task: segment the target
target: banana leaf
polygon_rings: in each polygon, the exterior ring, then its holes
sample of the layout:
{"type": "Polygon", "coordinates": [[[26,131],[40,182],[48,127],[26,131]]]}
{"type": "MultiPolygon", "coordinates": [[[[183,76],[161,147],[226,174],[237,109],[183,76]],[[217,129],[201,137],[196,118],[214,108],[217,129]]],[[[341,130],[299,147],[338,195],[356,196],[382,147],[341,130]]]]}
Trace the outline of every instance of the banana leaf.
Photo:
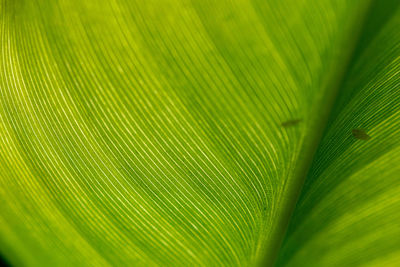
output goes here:
{"type": "Polygon", "coordinates": [[[0,251],[4,264],[15,266],[400,266],[400,2],[396,0],[248,0],[0,0],[0,251]]]}

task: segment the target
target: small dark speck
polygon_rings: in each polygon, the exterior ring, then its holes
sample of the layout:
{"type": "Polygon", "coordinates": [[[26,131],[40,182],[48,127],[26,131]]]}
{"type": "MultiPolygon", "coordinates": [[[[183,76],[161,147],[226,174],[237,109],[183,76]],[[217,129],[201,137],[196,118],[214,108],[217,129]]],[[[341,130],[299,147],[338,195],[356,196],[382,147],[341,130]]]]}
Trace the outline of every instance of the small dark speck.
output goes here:
{"type": "Polygon", "coordinates": [[[366,130],[360,129],[354,129],[352,130],[352,134],[356,139],[365,140],[369,140],[371,137],[364,131],[366,130]]]}
{"type": "Polygon", "coordinates": [[[281,126],[286,128],[288,127],[295,126],[301,122],[303,120],[301,119],[291,119],[293,120],[289,120],[281,123],[281,126]]]}

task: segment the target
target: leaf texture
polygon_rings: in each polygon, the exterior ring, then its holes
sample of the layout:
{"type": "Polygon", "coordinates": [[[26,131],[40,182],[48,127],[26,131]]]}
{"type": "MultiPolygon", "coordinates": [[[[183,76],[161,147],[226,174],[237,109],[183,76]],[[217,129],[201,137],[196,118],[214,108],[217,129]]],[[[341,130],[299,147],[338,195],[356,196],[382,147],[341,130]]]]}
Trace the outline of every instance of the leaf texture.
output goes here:
{"type": "MultiPolygon", "coordinates": [[[[344,84],[343,91],[336,104],[325,135],[316,155],[292,219],[278,262],[278,266],[299,266],[307,262],[307,266],[400,266],[400,260],[400,128],[400,31],[400,8],[398,2],[384,23],[367,45],[363,44],[344,84]],[[351,133],[355,128],[364,128],[370,138],[354,138],[351,133]]],[[[382,15],[381,7],[388,3],[380,2],[374,11],[382,15]]],[[[371,30],[368,26],[365,31],[371,35],[371,30]]]]}
{"type": "MultiPolygon", "coordinates": [[[[215,1],[205,0],[85,0],[0,0],[0,65],[0,251],[11,264],[19,266],[120,266],[251,266],[264,261],[267,251],[277,251],[285,219],[298,192],[332,103],[349,64],[369,2],[364,0],[215,1]]],[[[356,46],[356,60],[346,78],[294,215],[277,264],[297,266],[310,261],[310,252],[320,251],[311,264],[359,263],[393,263],[399,259],[395,249],[399,247],[397,239],[386,240],[400,229],[388,215],[398,208],[397,190],[399,125],[398,112],[399,37],[398,28],[399,13],[394,12],[381,28],[370,22],[371,33],[383,29],[373,37],[360,35],[367,47],[356,46]],[[353,128],[364,128],[371,140],[357,140],[350,134],[353,128]],[[357,252],[362,249],[373,251],[368,258],[357,252]],[[373,240],[381,240],[382,246],[372,248],[373,240]],[[326,251],[332,244],[338,249],[326,251]],[[382,219],[388,227],[380,228],[382,219]]]]}

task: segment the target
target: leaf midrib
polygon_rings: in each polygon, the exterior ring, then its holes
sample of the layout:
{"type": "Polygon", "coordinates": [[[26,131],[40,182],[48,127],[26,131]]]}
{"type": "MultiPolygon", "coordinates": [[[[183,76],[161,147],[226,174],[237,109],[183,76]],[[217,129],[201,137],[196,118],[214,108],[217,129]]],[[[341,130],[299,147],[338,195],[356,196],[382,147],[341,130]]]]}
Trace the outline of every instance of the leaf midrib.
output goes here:
{"type": "Polygon", "coordinates": [[[340,89],[347,77],[348,72],[358,55],[357,51],[366,25],[373,6],[377,0],[370,0],[363,6],[360,11],[355,17],[349,28],[346,31],[346,38],[342,39],[350,41],[342,43],[341,46],[345,52],[341,54],[338,64],[331,66],[331,70],[323,83],[322,89],[326,94],[323,99],[320,99],[319,104],[310,114],[319,114],[308,128],[313,129],[311,136],[305,140],[298,155],[304,155],[303,160],[296,165],[291,179],[286,181],[277,202],[277,207],[281,207],[277,212],[277,217],[273,222],[271,236],[266,241],[266,253],[263,259],[259,262],[258,266],[274,266],[276,260],[280,251],[287,229],[302,189],[315,155],[325,131],[329,119],[336,101],[340,89]],[[343,46],[348,45],[348,48],[343,46]]]}

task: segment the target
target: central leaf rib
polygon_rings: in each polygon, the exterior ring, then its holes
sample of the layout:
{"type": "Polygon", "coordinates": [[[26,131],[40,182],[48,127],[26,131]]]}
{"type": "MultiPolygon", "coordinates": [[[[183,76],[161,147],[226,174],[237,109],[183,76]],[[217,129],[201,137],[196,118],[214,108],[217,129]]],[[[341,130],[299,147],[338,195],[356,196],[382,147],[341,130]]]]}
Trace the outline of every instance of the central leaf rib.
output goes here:
{"type": "Polygon", "coordinates": [[[331,66],[331,71],[323,84],[322,89],[326,93],[320,100],[320,105],[310,113],[319,115],[308,128],[312,129],[312,135],[307,137],[302,146],[299,156],[302,160],[299,159],[299,164],[296,165],[292,178],[287,180],[279,197],[277,206],[281,207],[277,212],[276,220],[274,222],[271,235],[267,246],[265,258],[260,263],[261,266],[273,266],[278,254],[284,238],[292,214],[294,210],[303,185],[307,177],[308,172],[314,159],[314,155],[320,143],[337,96],[349,70],[357,55],[357,49],[360,44],[360,40],[363,35],[363,31],[373,7],[374,0],[370,0],[355,17],[352,27],[346,30],[347,38],[344,39],[350,42],[344,42],[341,52],[338,56],[338,63],[331,66]]]}

